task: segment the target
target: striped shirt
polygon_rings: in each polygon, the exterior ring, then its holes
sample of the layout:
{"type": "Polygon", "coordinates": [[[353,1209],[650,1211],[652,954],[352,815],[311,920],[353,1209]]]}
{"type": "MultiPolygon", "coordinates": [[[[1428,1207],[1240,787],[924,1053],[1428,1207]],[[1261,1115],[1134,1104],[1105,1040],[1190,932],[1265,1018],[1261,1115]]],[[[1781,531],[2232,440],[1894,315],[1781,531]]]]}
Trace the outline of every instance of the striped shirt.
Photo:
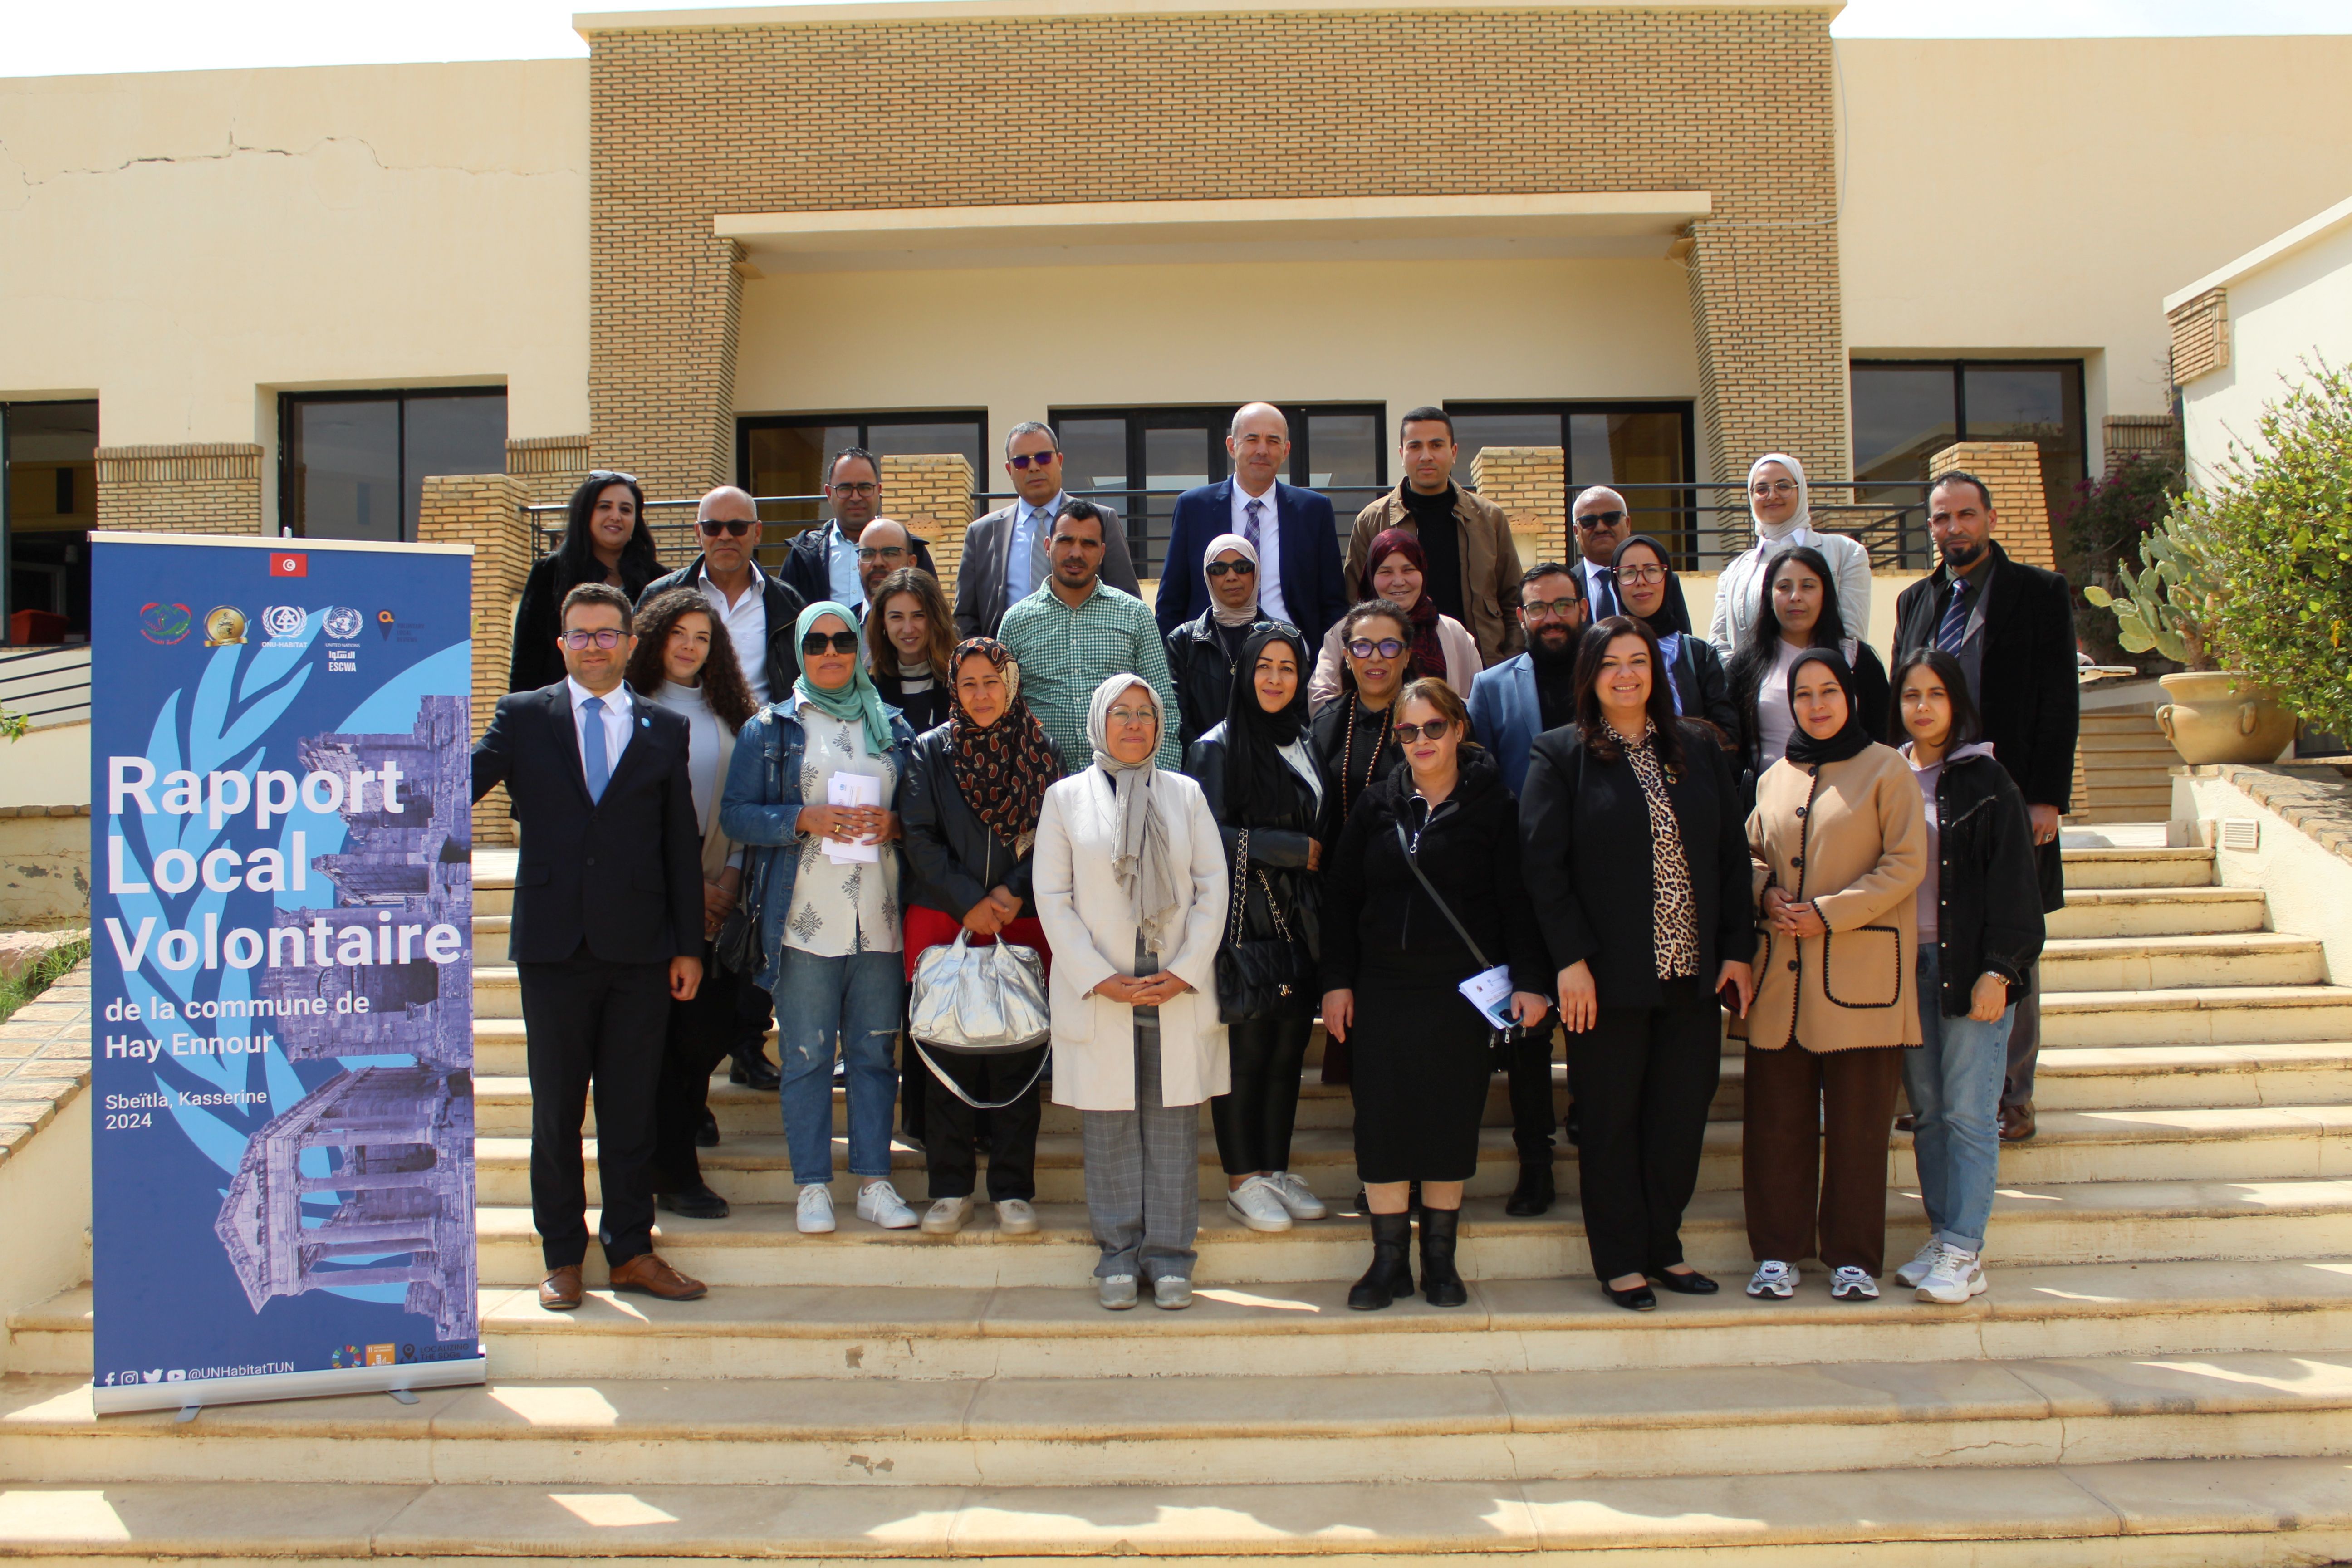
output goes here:
{"type": "Polygon", "coordinates": [[[1095,591],[1075,609],[1064,603],[1047,584],[1009,607],[997,635],[1020,667],[1020,694],[1061,751],[1072,773],[1090,765],[1094,749],[1087,732],[1087,709],[1095,689],[1114,673],[1139,675],[1158,696],[1162,720],[1157,765],[1172,770],[1181,766],[1176,697],[1156,620],[1141,600],[1097,579],[1095,591]]]}

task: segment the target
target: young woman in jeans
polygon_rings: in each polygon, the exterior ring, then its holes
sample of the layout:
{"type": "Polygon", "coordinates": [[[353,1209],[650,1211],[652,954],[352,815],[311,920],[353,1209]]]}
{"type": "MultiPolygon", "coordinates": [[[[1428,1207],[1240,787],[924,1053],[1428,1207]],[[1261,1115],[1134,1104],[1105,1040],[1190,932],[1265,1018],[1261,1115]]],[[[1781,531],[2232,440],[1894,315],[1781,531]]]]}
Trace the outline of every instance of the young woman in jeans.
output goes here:
{"type": "Polygon", "coordinates": [[[2014,1010],[2045,939],[2033,840],[2021,793],[1979,736],[1979,717],[1958,662],[1941,649],[1925,648],[1907,656],[1895,675],[1897,720],[1910,739],[1902,748],[1923,798],[1927,835],[1927,873],[1918,892],[1917,1007],[1925,1045],[1904,1057],[1904,1083],[1916,1118],[1914,1151],[1931,1234],[1916,1257],[1895,1273],[1923,1300],[1958,1305],[1987,1289],[1980,1259],[1997,1179],[1999,1104],[2014,1010]]]}

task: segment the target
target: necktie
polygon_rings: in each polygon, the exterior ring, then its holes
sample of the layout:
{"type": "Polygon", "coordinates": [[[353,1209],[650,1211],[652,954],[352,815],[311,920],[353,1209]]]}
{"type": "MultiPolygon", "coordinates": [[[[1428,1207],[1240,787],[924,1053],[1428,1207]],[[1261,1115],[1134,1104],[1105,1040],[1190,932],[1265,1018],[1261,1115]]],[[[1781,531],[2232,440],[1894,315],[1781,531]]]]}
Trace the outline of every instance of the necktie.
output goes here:
{"type": "Polygon", "coordinates": [[[1606,566],[1596,570],[1591,575],[1592,597],[1591,619],[1598,621],[1620,613],[1614,587],[1613,571],[1606,566]]]}
{"type": "Polygon", "coordinates": [[[1244,535],[1254,550],[1258,552],[1263,557],[1260,531],[1260,514],[1264,502],[1259,499],[1252,499],[1245,503],[1244,510],[1245,516],[1244,535]]]}
{"type": "Polygon", "coordinates": [[[1045,508],[1033,508],[1030,514],[1029,572],[1028,586],[1033,591],[1050,577],[1052,570],[1048,550],[1048,541],[1051,530],[1051,520],[1045,508]]]}
{"type": "Polygon", "coordinates": [[[1969,616],[1968,605],[1969,584],[1964,579],[1954,584],[1948,609],[1937,631],[1935,641],[1939,649],[1957,656],[1966,638],[1969,616]]]}
{"type": "Polygon", "coordinates": [[[606,752],[606,738],[603,715],[604,704],[601,698],[592,697],[582,705],[586,721],[583,728],[583,757],[587,786],[593,802],[600,802],[609,780],[609,764],[606,752]]]}

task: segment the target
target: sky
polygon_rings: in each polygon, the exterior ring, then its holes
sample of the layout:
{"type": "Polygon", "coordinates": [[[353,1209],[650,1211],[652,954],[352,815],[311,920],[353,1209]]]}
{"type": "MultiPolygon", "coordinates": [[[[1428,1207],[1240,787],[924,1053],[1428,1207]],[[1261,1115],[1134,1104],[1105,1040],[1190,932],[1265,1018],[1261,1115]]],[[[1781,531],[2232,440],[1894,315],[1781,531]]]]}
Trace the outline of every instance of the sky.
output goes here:
{"type": "MultiPolygon", "coordinates": [[[[400,0],[394,5],[363,5],[349,0],[0,0],[0,77],[331,64],[584,57],[586,46],[569,26],[572,11],[698,9],[709,0],[594,0],[576,7],[558,0],[400,0]]],[[[1842,37],[2028,37],[2352,33],[2352,0],[1851,0],[1832,31],[1842,37]]]]}

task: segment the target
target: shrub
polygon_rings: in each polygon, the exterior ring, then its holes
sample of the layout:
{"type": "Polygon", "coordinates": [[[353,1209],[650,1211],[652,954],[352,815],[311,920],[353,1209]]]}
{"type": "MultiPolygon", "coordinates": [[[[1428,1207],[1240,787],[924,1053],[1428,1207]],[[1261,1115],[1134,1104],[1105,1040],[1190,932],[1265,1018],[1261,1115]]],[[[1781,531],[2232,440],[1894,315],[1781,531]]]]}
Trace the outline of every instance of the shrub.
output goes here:
{"type": "Polygon", "coordinates": [[[2078,626],[2087,649],[2100,664],[2138,664],[2145,668],[2161,662],[2163,656],[2131,647],[2110,617],[2084,611],[2105,606],[2094,589],[2126,593],[2125,572],[2130,563],[2143,559],[2140,549],[2187,487],[2185,465],[2177,452],[2138,454],[2122,460],[2105,477],[2081,481],[2056,532],[2061,556],[2058,565],[2075,593],[2078,626]]]}

